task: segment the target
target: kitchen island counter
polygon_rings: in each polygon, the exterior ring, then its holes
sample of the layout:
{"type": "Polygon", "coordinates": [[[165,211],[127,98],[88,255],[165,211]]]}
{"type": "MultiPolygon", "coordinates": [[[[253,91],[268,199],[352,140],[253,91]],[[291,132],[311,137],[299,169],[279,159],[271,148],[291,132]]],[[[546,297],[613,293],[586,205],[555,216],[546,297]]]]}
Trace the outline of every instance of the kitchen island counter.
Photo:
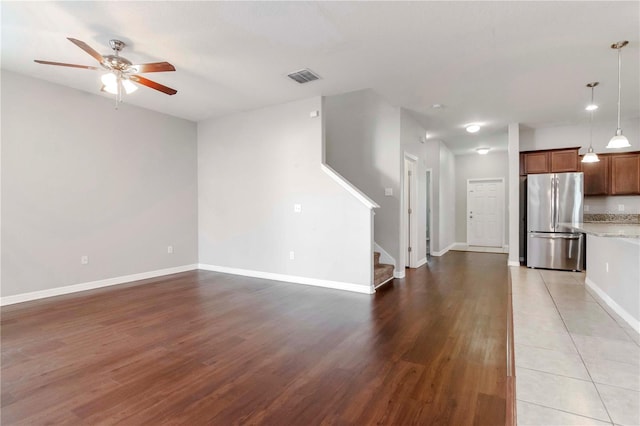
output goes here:
{"type": "Polygon", "coordinates": [[[559,225],[567,232],[580,232],[599,237],[629,238],[640,239],[640,224],[618,223],[587,222],[578,224],[562,223],[559,225]]]}

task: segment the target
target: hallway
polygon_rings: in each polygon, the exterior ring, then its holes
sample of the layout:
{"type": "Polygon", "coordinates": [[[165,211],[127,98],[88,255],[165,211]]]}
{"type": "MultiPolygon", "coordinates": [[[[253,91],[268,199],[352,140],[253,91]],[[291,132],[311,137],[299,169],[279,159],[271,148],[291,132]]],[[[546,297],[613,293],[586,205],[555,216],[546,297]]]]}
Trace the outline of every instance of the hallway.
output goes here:
{"type": "Polygon", "coordinates": [[[391,282],[372,296],[203,271],[194,271],[93,291],[5,307],[2,311],[2,424],[84,423],[89,424],[240,424],[438,424],[443,425],[504,424],[505,410],[507,271],[505,254],[451,252],[415,270],[407,270],[407,278],[391,282]]]}

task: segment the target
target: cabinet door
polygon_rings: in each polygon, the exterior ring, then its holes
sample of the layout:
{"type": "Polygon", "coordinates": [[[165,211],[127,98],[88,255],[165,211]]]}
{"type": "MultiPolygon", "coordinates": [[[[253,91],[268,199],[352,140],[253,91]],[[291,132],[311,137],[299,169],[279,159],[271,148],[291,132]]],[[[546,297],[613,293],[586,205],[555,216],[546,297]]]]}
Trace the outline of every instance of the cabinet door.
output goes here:
{"type": "Polygon", "coordinates": [[[527,174],[533,174],[548,173],[550,169],[549,170],[548,152],[532,152],[530,153],[526,153],[524,158],[525,166],[525,170],[527,174]]]}
{"type": "Polygon", "coordinates": [[[611,195],[627,195],[640,194],[640,154],[635,153],[631,154],[617,154],[611,156],[611,195]]]}
{"type": "Polygon", "coordinates": [[[552,173],[563,172],[574,172],[578,171],[579,166],[578,161],[578,149],[568,149],[564,150],[552,151],[550,153],[550,170],[552,173]]]}
{"type": "Polygon", "coordinates": [[[584,174],[584,195],[605,195],[609,194],[610,168],[610,157],[603,155],[599,155],[600,161],[595,163],[581,163],[581,170],[584,174]]]}

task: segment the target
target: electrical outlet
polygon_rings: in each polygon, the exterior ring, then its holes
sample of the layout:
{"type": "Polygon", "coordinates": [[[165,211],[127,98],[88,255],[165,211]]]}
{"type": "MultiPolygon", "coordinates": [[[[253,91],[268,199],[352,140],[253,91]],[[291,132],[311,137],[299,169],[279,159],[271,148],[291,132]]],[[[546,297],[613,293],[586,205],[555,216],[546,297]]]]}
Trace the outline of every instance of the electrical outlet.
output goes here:
{"type": "Polygon", "coordinates": [[[310,116],[311,118],[315,118],[319,116],[319,111],[317,110],[315,110],[310,112],[310,116]]]}
{"type": "Polygon", "coordinates": [[[393,196],[393,188],[385,188],[385,196],[393,196]]]}
{"type": "Polygon", "coordinates": [[[167,248],[167,253],[169,254],[173,254],[174,251],[173,246],[169,245],[167,248]]]}
{"type": "Polygon", "coordinates": [[[586,204],[584,206],[584,212],[589,212],[590,208],[590,206],[586,204]]]}
{"type": "Polygon", "coordinates": [[[295,255],[294,251],[290,251],[289,254],[289,258],[290,260],[294,260],[295,259],[295,255]]]}
{"type": "Polygon", "coordinates": [[[294,212],[297,213],[301,213],[301,204],[294,204],[294,212]]]}
{"type": "Polygon", "coordinates": [[[80,263],[83,265],[87,265],[89,262],[89,257],[85,255],[83,256],[81,256],[80,263]]]}
{"type": "Polygon", "coordinates": [[[624,204],[618,204],[618,210],[619,212],[623,212],[625,211],[625,207],[624,204]]]}

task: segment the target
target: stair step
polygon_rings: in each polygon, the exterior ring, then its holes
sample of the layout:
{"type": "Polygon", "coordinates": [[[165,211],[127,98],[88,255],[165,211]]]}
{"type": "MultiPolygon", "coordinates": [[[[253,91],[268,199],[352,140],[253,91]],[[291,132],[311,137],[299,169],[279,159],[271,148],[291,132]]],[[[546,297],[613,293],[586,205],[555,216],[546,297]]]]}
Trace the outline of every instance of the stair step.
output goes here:
{"type": "Polygon", "coordinates": [[[380,252],[375,252],[373,253],[374,257],[374,266],[378,265],[379,263],[380,258],[381,254],[380,252]]]}
{"type": "Polygon", "coordinates": [[[378,264],[374,266],[374,286],[377,286],[393,277],[394,266],[389,264],[378,264]]]}

